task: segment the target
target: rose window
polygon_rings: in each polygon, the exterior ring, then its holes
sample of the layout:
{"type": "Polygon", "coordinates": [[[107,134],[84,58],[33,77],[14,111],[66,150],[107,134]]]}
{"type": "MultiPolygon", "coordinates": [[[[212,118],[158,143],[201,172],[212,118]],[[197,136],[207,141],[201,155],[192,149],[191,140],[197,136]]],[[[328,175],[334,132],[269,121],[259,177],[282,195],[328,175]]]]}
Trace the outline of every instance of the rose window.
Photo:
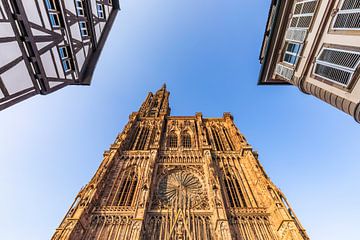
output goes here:
{"type": "Polygon", "coordinates": [[[176,202],[181,204],[188,200],[193,200],[192,202],[200,197],[200,195],[202,192],[202,185],[198,177],[197,177],[191,173],[183,171],[177,171],[179,172],[174,172],[162,178],[159,184],[159,191],[158,193],[160,198],[166,203],[172,203],[176,202]]]}

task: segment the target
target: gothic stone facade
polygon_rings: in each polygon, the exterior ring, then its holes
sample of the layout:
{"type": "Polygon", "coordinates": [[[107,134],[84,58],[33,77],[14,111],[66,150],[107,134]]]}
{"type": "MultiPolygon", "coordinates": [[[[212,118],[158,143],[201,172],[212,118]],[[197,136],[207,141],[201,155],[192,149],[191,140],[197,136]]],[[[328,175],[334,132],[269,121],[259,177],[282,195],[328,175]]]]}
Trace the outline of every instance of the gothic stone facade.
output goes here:
{"type": "Polygon", "coordinates": [[[222,118],[203,118],[201,113],[191,116],[170,116],[169,93],[164,85],[156,94],[149,93],[139,111],[131,114],[128,123],[123,131],[104,155],[104,159],[94,177],[79,193],[71,207],[53,236],[52,240],[75,239],[79,240],[100,239],[143,239],[150,240],[161,239],[202,240],[219,239],[228,240],[232,239],[251,240],[298,240],[309,239],[281,191],[273,184],[264,171],[255,153],[234,124],[232,116],[226,112],[222,118]]]}
{"type": "Polygon", "coordinates": [[[98,59],[119,8],[119,0],[0,0],[0,110],[1,110],[37,94],[48,94],[68,85],[89,85],[98,59]]]}
{"type": "Polygon", "coordinates": [[[302,92],[313,95],[352,116],[360,124],[360,4],[360,0],[272,0],[260,58],[262,66],[259,81],[260,85],[289,84],[297,86],[302,92]]]}

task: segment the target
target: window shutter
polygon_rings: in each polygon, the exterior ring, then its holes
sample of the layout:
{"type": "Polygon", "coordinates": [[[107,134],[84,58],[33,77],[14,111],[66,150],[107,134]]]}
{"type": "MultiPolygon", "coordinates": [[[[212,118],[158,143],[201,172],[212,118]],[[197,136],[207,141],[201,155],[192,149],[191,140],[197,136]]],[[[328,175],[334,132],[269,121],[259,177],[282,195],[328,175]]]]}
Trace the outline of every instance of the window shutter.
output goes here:
{"type": "Polygon", "coordinates": [[[294,71],[293,69],[285,66],[279,63],[279,64],[276,65],[275,72],[276,74],[290,81],[291,81],[293,77],[294,71]]]}
{"type": "Polygon", "coordinates": [[[329,48],[323,48],[318,57],[315,65],[314,74],[321,77],[346,87],[350,84],[353,75],[360,63],[360,52],[349,51],[345,50],[329,48]]]}
{"type": "Polygon", "coordinates": [[[289,28],[286,33],[285,38],[286,41],[292,41],[301,43],[304,42],[307,32],[307,30],[305,29],[301,29],[289,28]]]}
{"type": "Polygon", "coordinates": [[[352,30],[359,30],[360,28],[360,0],[344,0],[342,5],[339,11],[336,16],[333,27],[335,29],[343,30],[341,29],[352,30]]]}
{"type": "Polygon", "coordinates": [[[303,28],[307,29],[310,27],[314,13],[316,9],[317,4],[317,0],[307,0],[296,3],[292,19],[290,25],[291,28],[303,28]]]}

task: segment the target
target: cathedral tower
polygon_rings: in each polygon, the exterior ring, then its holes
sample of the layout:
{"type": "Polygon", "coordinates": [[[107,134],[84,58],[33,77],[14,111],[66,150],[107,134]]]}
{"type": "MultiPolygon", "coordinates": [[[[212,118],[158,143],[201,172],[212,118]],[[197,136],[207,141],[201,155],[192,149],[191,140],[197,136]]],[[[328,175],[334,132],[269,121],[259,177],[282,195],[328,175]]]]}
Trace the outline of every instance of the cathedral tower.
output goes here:
{"type": "Polygon", "coordinates": [[[282,193],[271,181],[262,168],[257,155],[234,124],[233,117],[225,112],[222,118],[203,118],[201,113],[191,116],[170,116],[169,94],[165,85],[154,94],[150,92],[138,112],[131,113],[127,124],[122,132],[104,155],[104,159],[91,181],[81,190],[51,240],[112,240],[138,240],[172,239],[181,240],[273,240],[303,240],[309,238],[282,193]]]}

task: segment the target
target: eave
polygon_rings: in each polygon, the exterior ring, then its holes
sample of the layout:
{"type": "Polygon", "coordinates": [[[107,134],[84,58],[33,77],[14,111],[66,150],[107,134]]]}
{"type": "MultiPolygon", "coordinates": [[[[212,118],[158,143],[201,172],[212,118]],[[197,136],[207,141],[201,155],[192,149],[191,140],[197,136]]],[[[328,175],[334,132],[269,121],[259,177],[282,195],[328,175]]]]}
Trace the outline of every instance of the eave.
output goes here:
{"type": "Polygon", "coordinates": [[[259,59],[261,64],[262,64],[258,80],[258,85],[291,85],[290,83],[280,78],[272,78],[274,70],[276,65],[277,57],[277,51],[279,51],[281,45],[286,31],[287,23],[287,19],[291,11],[293,4],[293,0],[272,0],[269,13],[266,27],[259,59]],[[269,30],[269,25],[271,21],[272,15],[272,7],[277,4],[273,22],[269,30]],[[268,37],[268,41],[266,41],[266,37],[268,37]]]}
{"type": "Polygon", "coordinates": [[[120,6],[119,1],[113,1],[113,10],[112,10],[106,23],[104,31],[102,33],[96,48],[94,50],[89,57],[89,60],[80,74],[78,84],[81,85],[90,85],[95,68],[102,51],[109,34],[112,28],[117,14],[120,9],[120,6]]]}

